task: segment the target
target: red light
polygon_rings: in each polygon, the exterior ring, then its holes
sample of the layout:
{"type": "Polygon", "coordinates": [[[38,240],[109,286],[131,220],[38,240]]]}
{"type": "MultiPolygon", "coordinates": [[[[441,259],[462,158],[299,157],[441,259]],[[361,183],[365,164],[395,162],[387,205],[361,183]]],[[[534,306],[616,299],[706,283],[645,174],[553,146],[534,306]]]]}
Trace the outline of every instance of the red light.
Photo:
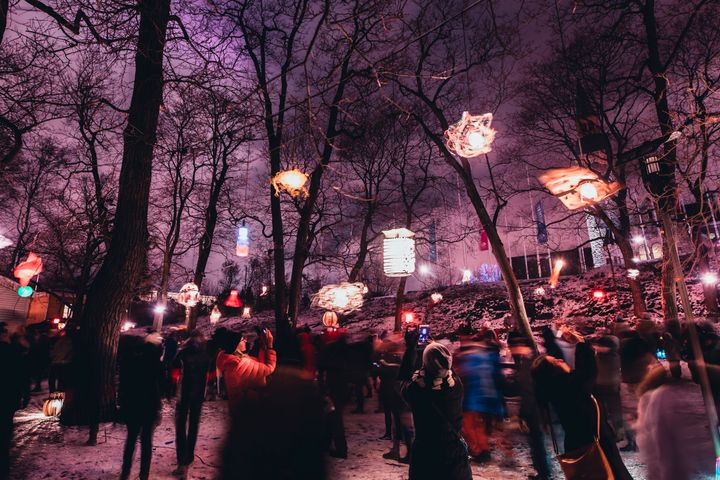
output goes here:
{"type": "Polygon", "coordinates": [[[402,315],[404,316],[404,321],[407,323],[413,323],[414,321],[414,313],[412,312],[406,312],[402,315]]]}
{"type": "Polygon", "coordinates": [[[592,297],[597,300],[599,300],[603,299],[606,295],[607,294],[603,291],[598,289],[592,291],[592,297]]]}
{"type": "Polygon", "coordinates": [[[242,302],[239,298],[239,294],[238,290],[231,290],[229,295],[226,300],[224,304],[229,307],[239,308],[242,307],[243,303],[242,302]]]}
{"type": "Polygon", "coordinates": [[[61,319],[59,318],[53,318],[52,321],[53,324],[57,325],[59,324],[61,319]]]}

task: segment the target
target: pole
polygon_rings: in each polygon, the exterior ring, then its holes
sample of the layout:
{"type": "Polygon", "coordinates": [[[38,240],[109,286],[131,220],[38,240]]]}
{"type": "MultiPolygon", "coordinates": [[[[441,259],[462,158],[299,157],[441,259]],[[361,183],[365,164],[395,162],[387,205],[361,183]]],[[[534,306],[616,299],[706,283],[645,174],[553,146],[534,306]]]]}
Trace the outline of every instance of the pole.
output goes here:
{"type": "Polygon", "coordinates": [[[683,272],[676,246],[673,221],[664,209],[660,210],[672,267],[675,278],[676,287],[678,288],[683,309],[685,322],[702,387],[704,400],[714,446],[717,457],[720,452],[720,436],[718,432],[718,417],[713,398],[706,366],[700,344],[683,272]]]}
{"type": "Polygon", "coordinates": [[[526,242],[523,239],[523,253],[525,266],[526,280],[530,279],[529,274],[528,262],[527,253],[526,242]]]}

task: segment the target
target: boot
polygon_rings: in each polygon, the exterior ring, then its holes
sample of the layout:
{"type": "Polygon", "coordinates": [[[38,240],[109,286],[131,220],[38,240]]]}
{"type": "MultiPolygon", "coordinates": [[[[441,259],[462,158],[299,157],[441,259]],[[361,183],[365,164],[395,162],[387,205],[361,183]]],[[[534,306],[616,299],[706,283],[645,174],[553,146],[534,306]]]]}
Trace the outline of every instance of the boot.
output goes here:
{"type": "Polygon", "coordinates": [[[398,450],[393,449],[388,452],[382,455],[382,458],[390,460],[400,461],[400,455],[399,450],[398,450]]]}

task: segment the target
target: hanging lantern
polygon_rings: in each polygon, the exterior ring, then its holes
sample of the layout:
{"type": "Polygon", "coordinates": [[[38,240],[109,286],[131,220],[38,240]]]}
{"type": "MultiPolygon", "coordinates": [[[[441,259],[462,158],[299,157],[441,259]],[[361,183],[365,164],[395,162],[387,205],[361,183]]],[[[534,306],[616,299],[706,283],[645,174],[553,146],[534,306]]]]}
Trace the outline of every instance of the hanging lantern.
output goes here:
{"type": "Polygon", "coordinates": [[[442,301],[444,299],[443,298],[442,294],[435,292],[430,295],[432,303],[436,304],[442,301]]]}
{"type": "Polygon", "coordinates": [[[262,285],[261,287],[260,296],[263,297],[268,295],[269,291],[269,287],[266,285],[262,285]]]}
{"type": "Polygon", "coordinates": [[[281,191],[284,191],[294,198],[302,194],[305,198],[309,194],[305,187],[308,177],[305,173],[298,169],[279,171],[271,180],[271,183],[275,190],[276,197],[280,195],[281,191]]]}
{"type": "Polygon", "coordinates": [[[43,263],[41,258],[34,253],[30,252],[26,260],[17,265],[14,270],[14,275],[18,280],[21,286],[27,286],[34,275],[35,276],[42,272],[43,268],[43,263]]]}
{"type": "Polygon", "coordinates": [[[238,227],[237,239],[236,244],[236,255],[240,257],[247,257],[249,254],[249,232],[243,221],[243,224],[238,227]]]}
{"type": "Polygon", "coordinates": [[[338,326],[338,317],[336,312],[331,311],[327,311],[323,314],[322,321],[323,325],[328,328],[334,328],[338,326]]]}
{"type": "Polygon", "coordinates": [[[243,306],[242,302],[239,297],[239,291],[234,289],[230,291],[230,292],[227,298],[224,303],[225,306],[235,308],[239,308],[243,306]]]}
{"type": "Polygon", "coordinates": [[[411,275],[415,270],[415,240],[413,239],[414,233],[406,228],[401,228],[383,231],[385,237],[383,245],[384,272],[387,277],[405,277],[411,275]]]}
{"type": "Polygon", "coordinates": [[[26,286],[22,286],[18,288],[17,292],[20,297],[25,298],[32,296],[33,292],[33,288],[31,286],[27,285],[26,286]]]}
{"type": "Polygon", "coordinates": [[[617,181],[608,183],[603,180],[595,173],[587,168],[579,167],[568,167],[570,168],[552,169],[539,176],[539,180],[551,194],[559,198],[564,205],[570,210],[582,208],[596,204],[617,193],[623,186],[617,181]]]}
{"type": "Polygon", "coordinates": [[[448,149],[452,152],[464,158],[472,158],[492,151],[491,145],[495,137],[496,131],[490,126],[493,118],[491,113],[475,116],[466,111],[458,122],[448,128],[445,133],[445,139],[448,149]]]}
{"type": "Polygon", "coordinates": [[[551,288],[556,288],[558,284],[561,271],[564,266],[564,260],[560,259],[557,259],[554,264],[549,281],[551,288]]]}
{"type": "Polygon", "coordinates": [[[210,314],[210,323],[214,325],[215,324],[217,324],[221,317],[221,313],[217,305],[215,305],[211,313],[210,314]]]}
{"type": "Polygon", "coordinates": [[[60,415],[63,406],[64,396],[64,392],[55,392],[50,394],[50,397],[44,401],[42,410],[44,415],[48,417],[55,417],[60,415]]]}
{"type": "Polygon", "coordinates": [[[177,300],[179,303],[187,308],[191,308],[197,305],[200,299],[200,295],[198,286],[193,283],[187,283],[181,287],[177,300]]]}
{"type": "Polygon", "coordinates": [[[242,314],[242,318],[248,319],[251,318],[251,307],[247,306],[243,308],[242,314]]]}
{"type": "Polygon", "coordinates": [[[365,285],[361,282],[353,283],[343,282],[338,285],[333,284],[324,286],[314,295],[311,306],[341,313],[345,313],[353,311],[363,306],[365,285]]]}

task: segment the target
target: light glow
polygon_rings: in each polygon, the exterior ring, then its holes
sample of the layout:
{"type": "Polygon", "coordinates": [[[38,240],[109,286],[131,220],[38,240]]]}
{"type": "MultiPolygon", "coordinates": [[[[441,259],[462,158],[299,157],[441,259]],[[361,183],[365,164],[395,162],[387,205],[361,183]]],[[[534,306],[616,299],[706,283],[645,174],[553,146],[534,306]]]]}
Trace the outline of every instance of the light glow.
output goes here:
{"type": "Polygon", "coordinates": [[[542,287],[538,287],[534,290],[534,294],[539,297],[540,297],[544,296],[546,292],[544,288],[542,287]]]}
{"type": "Polygon", "coordinates": [[[136,323],[130,321],[126,321],[122,324],[121,328],[121,332],[126,332],[136,327],[136,323]]]}
{"type": "Polygon", "coordinates": [[[27,285],[26,286],[22,286],[18,288],[17,292],[20,297],[25,298],[32,296],[33,292],[33,288],[31,286],[27,285]]]}
{"type": "Polygon", "coordinates": [[[598,289],[594,289],[591,293],[593,298],[596,300],[601,300],[605,298],[606,297],[606,293],[602,290],[598,289]]]}
{"type": "Polygon", "coordinates": [[[437,292],[435,292],[431,294],[431,300],[435,305],[443,300],[443,295],[437,292]]]}
{"type": "Polygon", "coordinates": [[[471,281],[472,277],[472,271],[468,269],[464,269],[466,270],[463,270],[463,274],[461,282],[464,283],[468,283],[471,281]]]}
{"type": "Polygon", "coordinates": [[[165,314],[163,313],[167,310],[166,309],[165,305],[159,304],[154,307],[154,313],[159,314],[165,314]]]}
{"type": "Polygon", "coordinates": [[[353,283],[343,282],[339,284],[331,284],[323,286],[313,297],[312,302],[312,307],[321,308],[330,311],[340,313],[347,313],[358,309],[362,306],[364,301],[363,295],[366,287],[363,283],[359,282],[353,283]]]}
{"type": "Polygon", "coordinates": [[[200,295],[198,286],[191,282],[183,285],[181,288],[177,298],[177,302],[188,308],[196,306],[200,299],[200,295]]]}
{"type": "Polygon", "coordinates": [[[218,305],[215,305],[212,311],[209,316],[211,325],[212,324],[216,324],[221,318],[221,313],[218,307],[218,305]]]}
{"type": "Polygon", "coordinates": [[[634,244],[642,244],[644,241],[644,237],[640,235],[637,235],[633,236],[632,240],[634,244]]]}
{"type": "Polygon", "coordinates": [[[238,308],[242,306],[242,302],[239,297],[239,291],[234,289],[230,291],[229,295],[224,303],[227,307],[238,308]]]}
{"type": "Polygon", "coordinates": [[[404,322],[407,324],[413,323],[415,319],[414,313],[412,312],[404,312],[403,314],[404,322]]]}
{"type": "Polygon", "coordinates": [[[247,306],[243,308],[242,317],[247,319],[251,318],[251,307],[247,307],[247,306]]]}
{"type": "Polygon", "coordinates": [[[461,120],[450,126],[445,133],[445,139],[448,149],[455,154],[465,158],[472,158],[492,151],[491,145],[495,139],[496,131],[490,126],[493,118],[492,113],[474,116],[467,111],[462,114],[461,120]]]}
{"type": "Polygon", "coordinates": [[[550,276],[549,283],[551,288],[556,288],[559,282],[559,278],[561,273],[562,268],[564,267],[565,263],[563,259],[557,259],[554,263],[553,269],[550,276]]]}
{"type": "Polygon", "coordinates": [[[29,252],[26,260],[18,264],[15,268],[13,273],[22,287],[27,286],[32,278],[33,277],[40,274],[43,270],[43,263],[42,259],[32,252],[29,252]]]}
{"type": "Polygon", "coordinates": [[[708,285],[716,285],[718,282],[718,275],[714,272],[705,272],[701,274],[701,280],[703,284],[708,285]]]}
{"type": "Polygon", "coordinates": [[[431,273],[431,270],[429,266],[425,264],[421,264],[419,267],[419,273],[422,275],[427,275],[431,273]]]}
{"type": "Polygon", "coordinates": [[[640,271],[637,269],[629,269],[628,268],[627,273],[628,278],[632,279],[636,279],[639,277],[640,271]]]}
{"type": "Polygon", "coordinates": [[[579,192],[582,198],[589,201],[593,202],[597,200],[598,196],[598,192],[596,187],[591,183],[585,183],[579,187],[579,192]]]}
{"type": "Polygon", "coordinates": [[[307,197],[308,193],[307,189],[305,187],[308,177],[305,173],[298,169],[291,169],[293,170],[280,171],[271,179],[271,183],[275,190],[276,197],[283,191],[287,192],[290,196],[294,198],[300,195],[307,197]]]}

